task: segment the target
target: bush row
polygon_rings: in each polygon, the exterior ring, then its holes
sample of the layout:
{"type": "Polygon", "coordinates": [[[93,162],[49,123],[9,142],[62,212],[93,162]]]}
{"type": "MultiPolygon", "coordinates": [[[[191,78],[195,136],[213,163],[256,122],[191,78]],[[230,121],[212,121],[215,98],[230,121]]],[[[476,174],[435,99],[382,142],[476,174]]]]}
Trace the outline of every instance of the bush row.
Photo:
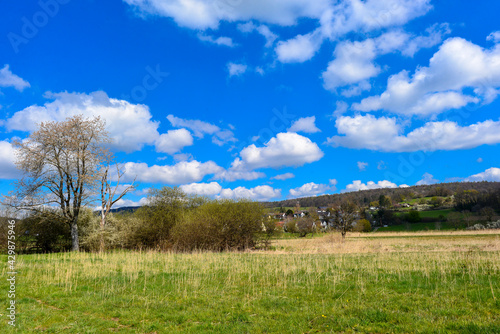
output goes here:
{"type": "MultiPolygon", "coordinates": [[[[211,200],[200,197],[187,195],[178,188],[165,188],[151,190],[148,199],[148,205],[140,208],[134,212],[109,214],[104,229],[100,225],[100,215],[87,208],[82,210],[79,217],[79,225],[80,245],[83,250],[98,251],[102,238],[107,249],[149,249],[183,251],[204,250],[218,251],[229,250],[242,250],[254,247],[260,239],[266,237],[263,218],[263,209],[260,203],[244,200],[211,200]]],[[[71,249],[71,241],[69,226],[55,210],[46,210],[21,220],[16,224],[17,248],[19,252],[50,252],[65,251],[71,249]]],[[[0,248],[6,241],[6,233],[0,233],[0,248]]]]}

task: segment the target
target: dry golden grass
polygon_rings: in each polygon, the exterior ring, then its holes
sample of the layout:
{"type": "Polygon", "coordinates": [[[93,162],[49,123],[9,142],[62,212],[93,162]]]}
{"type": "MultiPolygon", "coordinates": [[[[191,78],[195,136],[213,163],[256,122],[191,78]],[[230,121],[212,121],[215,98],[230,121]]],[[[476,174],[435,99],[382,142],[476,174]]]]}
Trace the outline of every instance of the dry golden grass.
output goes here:
{"type": "Polygon", "coordinates": [[[472,231],[464,230],[459,230],[455,231],[451,230],[442,231],[434,230],[425,231],[405,232],[387,232],[365,233],[361,233],[357,232],[349,233],[349,237],[368,237],[366,238],[382,237],[383,238],[390,237],[413,236],[411,237],[420,236],[466,236],[499,235],[500,237],[500,230],[496,229],[492,229],[488,230],[470,230],[472,231]]]}
{"type": "Polygon", "coordinates": [[[471,250],[484,251],[500,251],[500,230],[490,230],[486,231],[469,231],[443,232],[439,231],[413,232],[349,233],[344,241],[338,233],[331,233],[319,238],[305,239],[307,238],[295,239],[278,240],[272,245],[275,246],[275,251],[269,251],[268,253],[324,254],[343,254],[366,253],[397,252],[410,252],[423,251],[427,252],[436,251],[467,251],[471,250]]]}

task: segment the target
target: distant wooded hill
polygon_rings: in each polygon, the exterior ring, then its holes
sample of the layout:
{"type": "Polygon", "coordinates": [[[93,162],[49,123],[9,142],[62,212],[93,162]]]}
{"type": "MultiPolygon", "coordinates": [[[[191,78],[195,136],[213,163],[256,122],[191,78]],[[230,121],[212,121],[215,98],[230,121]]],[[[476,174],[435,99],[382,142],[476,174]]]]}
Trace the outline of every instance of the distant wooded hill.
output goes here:
{"type": "Polygon", "coordinates": [[[280,201],[262,203],[267,207],[294,207],[299,202],[301,207],[325,207],[333,203],[346,199],[353,201],[360,205],[369,205],[370,202],[379,200],[381,194],[389,197],[394,201],[398,202],[406,199],[435,196],[449,196],[455,193],[467,190],[475,190],[481,193],[495,192],[500,191],[500,182],[466,182],[444,183],[429,185],[412,186],[405,188],[388,188],[365,190],[328,195],[291,199],[280,201]]]}
{"type": "Polygon", "coordinates": [[[122,207],[110,210],[111,212],[120,213],[132,213],[136,211],[136,210],[140,208],[140,206],[135,206],[131,207],[127,206],[128,207],[122,207]]]}

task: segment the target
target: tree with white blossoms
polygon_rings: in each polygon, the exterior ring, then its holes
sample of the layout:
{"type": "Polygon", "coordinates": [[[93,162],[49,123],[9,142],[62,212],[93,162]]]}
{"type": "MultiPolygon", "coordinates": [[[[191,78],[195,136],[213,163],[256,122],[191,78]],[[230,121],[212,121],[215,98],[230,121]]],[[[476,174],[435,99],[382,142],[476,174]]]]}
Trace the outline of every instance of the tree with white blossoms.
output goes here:
{"type": "Polygon", "coordinates": [[[58,213],[70,227],[72,246],[72,251],[79,251],[78,218],[83,207],[90,205],[95,200],[100,188],[101,200],[101,225],[103,229],[106,216],[114,203],[134,187],[127,187],[115,200],[116,190],[112,186],[108,178],[109,165],[113,160],[113,156],[105,146],[110,143],[109,135],[105,128],[105,122],[99,117],[87,119],[80,115],[72,117],[60,122],[42,122],[37,129],[27,139],[14,141],[13,145],[16,150],[16,166],[22,173],[22,177],[15,182],[15,191],[9,198],[9,205],[21,210],[26,210],[34,212],[41,211],[48,207],[59,207],[58,213]]]}

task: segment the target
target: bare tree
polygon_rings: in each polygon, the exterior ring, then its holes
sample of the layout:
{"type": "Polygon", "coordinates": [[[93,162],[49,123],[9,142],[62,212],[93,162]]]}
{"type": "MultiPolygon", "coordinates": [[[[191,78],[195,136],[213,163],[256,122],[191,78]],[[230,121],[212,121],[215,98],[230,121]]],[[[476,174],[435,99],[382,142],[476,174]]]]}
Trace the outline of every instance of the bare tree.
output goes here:
{"type": "Polygon", "coordinates": [[[352,230],[354,223],[358,217],[358,209],[356,205],[351,201],[344,201],[339,204],[333,206],[333,216],[334,214],[333,220],[336,227],[341,233],[343,240],[347,232],[352,230]]]}
{"type": "Polygon", "coordinates": [[[109,161],[110,153],[104,148],[104,144],[109,142],[108,134],[105,128],[105,123],[98,117],[91,119],[87,119],[82,116],[75,116],[61,122],[44,122],[40,124],[38,130],[32,133],[26,140],[13,142],[16,152],[16,166],[23,172],[23,176],[15,184],[16,190],[10,204],[19,209],[38,211],[42,210],[45,206],[58,206],[62,217],[69,224],[71,235],[73,251],[79,251],[78,218],[82,207],[91,202],[99,181],[99,170],[103,162],[109,161]]]}
{"type": "Polygon", "coordinates": [[[106,219],[113,205],[126,195],[129,192],[135,189],[134,181],[132,184],[126,186],[123,190],[119,192],[120,184],[120,180],[124,173],[120,168],[118,164],[115,165],[116,169],[116,183],[113,185],[110,179],[109,174],[109,169],[111,164],[108,160],[108,163],[102,168],[102,172],[100,194],[101,210],[100,233],[100,252],[105,251],[104,232],[106,225],[106,219]]]}

